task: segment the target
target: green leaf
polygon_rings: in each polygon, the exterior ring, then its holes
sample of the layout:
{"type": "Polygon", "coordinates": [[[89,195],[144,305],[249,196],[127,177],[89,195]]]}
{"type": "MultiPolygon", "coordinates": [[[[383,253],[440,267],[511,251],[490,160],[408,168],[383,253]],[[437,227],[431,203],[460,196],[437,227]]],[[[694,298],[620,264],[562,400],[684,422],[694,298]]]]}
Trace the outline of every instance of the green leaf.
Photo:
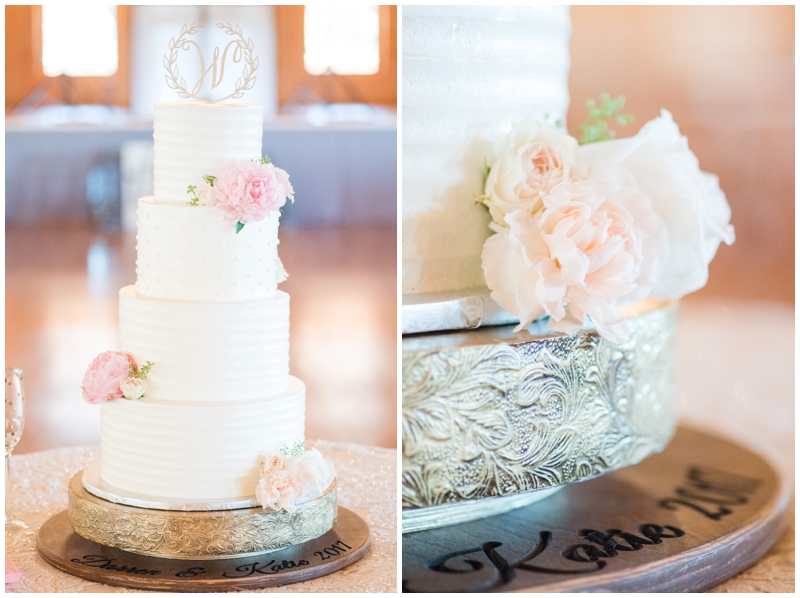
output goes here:
{"type": "Polygon", "coordinates": [[[208,184],[212,186],[214,185],[214,182],[216,177],[214,176],[209,175],[205,175],[201,178],[208,184]]]}
{"type": "Polygon", "coordinates": [[[618,112],[624,107],[625,101],[624,95],[613,99],[608,93],[602,92],[600,96],[600,103],[599,107],[594,99],[588,99],[586,104],[589,115],[578,127],[569,132],[578,139],[580,145],[612,139],[616,135],[615,131],[609,129],[608,120],[615,119],[619,125],[624,125],[632,121],[633,116],[618,112]]]}
{"type": "Polygon", "coordinates": [[[236,227],[236,234],[237,234],[244,228],[245,224],[241,222],[237,222],[236,227]]]}

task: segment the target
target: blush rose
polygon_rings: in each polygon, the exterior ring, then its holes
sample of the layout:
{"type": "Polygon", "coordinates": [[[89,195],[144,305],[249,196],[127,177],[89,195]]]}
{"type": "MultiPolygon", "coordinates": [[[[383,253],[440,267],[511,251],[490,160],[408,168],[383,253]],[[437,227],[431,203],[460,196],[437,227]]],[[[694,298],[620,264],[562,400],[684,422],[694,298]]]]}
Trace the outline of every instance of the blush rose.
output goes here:
{"type": "Polygon", "coordinates": [[[558,185],[584,176],[577,140],[561,131],[543,123],[528,121],[515,124],[507,139],[505,147],[500,150],[499,157],[492,166],[487,177],[483,202],[489,208],[492,218],[497,225],[506,227],[505,216],[519,208],[533,215],[542,208],[541,195],[549,193],[558,185]]]}
{"type": "Polygon", "coordinates": [[[266,457],[265,461],[262,465],[260,472],[262,477],[268,477],[279,471],[286,470],[286,460],[281,454],[274,454],[266,457]]]}

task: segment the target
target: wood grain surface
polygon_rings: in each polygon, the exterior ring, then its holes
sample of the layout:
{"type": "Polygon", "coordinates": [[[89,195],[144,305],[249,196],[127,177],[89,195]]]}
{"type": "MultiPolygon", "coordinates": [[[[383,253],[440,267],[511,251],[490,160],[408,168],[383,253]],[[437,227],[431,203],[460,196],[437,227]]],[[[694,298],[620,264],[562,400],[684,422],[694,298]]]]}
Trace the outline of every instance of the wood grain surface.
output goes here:
{"type": "Polygon", "coordinates": [[[589,481],[573,484],[535,505],[481,521],[403,535],[403,591],[430,592],[477,591],[527,591],[678,592],[707,590],[759,560],[786,529],[792,485],[761,457],[735,444],[696,430],[681,428],[665,451],[637,465],[589,481]]]}

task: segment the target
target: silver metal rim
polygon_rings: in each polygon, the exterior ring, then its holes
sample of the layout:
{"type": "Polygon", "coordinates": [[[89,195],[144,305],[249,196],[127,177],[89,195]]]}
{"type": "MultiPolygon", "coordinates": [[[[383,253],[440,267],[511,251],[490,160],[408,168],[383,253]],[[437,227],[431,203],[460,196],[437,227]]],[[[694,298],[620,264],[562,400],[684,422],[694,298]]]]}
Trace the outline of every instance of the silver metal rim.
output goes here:
{"type": "Polygon", "coordinates": [[[404,510],[402,514],[402,534],[463,523],[502,514],[537,502],[546,498],[561,490],[564,486],[560,486],[503,497],[493,497],[452,504],[447,504],[421,508],[404,510]]]}

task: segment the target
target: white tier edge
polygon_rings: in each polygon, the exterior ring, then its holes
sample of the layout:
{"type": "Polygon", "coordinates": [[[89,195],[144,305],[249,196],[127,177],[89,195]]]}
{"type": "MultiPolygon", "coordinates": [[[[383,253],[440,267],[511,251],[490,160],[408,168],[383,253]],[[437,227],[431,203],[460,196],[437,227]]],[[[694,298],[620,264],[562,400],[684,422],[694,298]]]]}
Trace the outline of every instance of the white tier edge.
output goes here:
{"type": "Polygon", "coordinates": [[[104,403],[101,412],[101,477],[106,483],[125,491],[193,502],[231,498],[248,498],[254,496],[264,455],[304,440],[305,386],[298,378],[290,377],[290,391],[277,397],[245,402],[189,403],[115,400],[104,403]]]}
{"type": "Polygon", "coordinates": [[[147,377],[148,387],[143,401],[208,402],[253,400],[285,393],[289,388],[289,294],[278,290],[271,298],[238,303],[173,301],[140,296],[132,285],[119,291],[119,334],[121,351],[131,355],[138,367],[149,361],[155,363],[147,377]]]}

